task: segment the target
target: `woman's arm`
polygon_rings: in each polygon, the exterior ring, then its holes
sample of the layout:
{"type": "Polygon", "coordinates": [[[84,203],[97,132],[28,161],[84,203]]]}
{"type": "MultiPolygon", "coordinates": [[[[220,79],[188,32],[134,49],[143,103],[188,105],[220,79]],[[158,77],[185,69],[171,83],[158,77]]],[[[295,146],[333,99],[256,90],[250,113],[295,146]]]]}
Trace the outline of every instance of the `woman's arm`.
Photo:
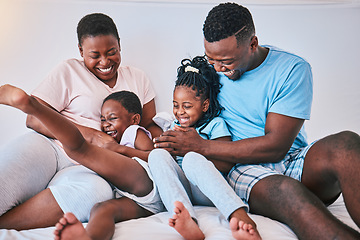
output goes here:
{"type": "Polygon", "coordinates": [[[151,133],[152,137],[157,137],[161,135],[163,131],[162,130],[159,126],[154,123],[152,119],[155,116],[156,112],[156,108],[154,99],[152,99],[152,100],[145,104],[144,103],[142,116],[141,120],[140,125],[147,129],[151,133]]]}

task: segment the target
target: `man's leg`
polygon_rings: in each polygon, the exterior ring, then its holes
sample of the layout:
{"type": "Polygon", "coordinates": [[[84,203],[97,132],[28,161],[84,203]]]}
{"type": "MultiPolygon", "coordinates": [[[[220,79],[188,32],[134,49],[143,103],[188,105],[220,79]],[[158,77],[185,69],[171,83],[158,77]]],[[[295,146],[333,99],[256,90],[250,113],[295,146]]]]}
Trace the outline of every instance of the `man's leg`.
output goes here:
{"type": "Polygon", "coordinates": [[[329,204],[336,200],[340,193],[342,193],[346,207],[350,215],[359,228],[360,226],[360,176],[359,172],[360,166],[360,136],[351,132],[342,132],[324,138],[316,142],[310,149],[305,157],[303,174],[302,177],[302,183],[324,202],[324,203],[329,204]]]}
{"type": "Polygon", "coordinates": [[[307,189],[303,184],[296,180],[286,176],[280,175],[272,175],[260,180],[255,184],[251,191],[249,202],[251,212],[277,220],[286,224],[292,229],[299,239],[360,239],[360,234],[344,224],[332,215],[327,209],[320,199],[307,189]]]}

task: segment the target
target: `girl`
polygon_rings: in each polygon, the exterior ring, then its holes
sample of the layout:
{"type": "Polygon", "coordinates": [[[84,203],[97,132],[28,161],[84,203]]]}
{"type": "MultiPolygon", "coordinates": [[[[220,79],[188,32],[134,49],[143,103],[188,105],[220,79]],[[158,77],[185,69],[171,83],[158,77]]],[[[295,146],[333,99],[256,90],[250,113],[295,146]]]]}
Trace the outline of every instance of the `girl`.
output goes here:
{"type": "MultiPolygon", "coordinates": [[[[165,149],[154,149],[149,156],[149,166],[160,195],[166,208],[170,213],[174,209],[175,214],[169,220],[169,225],[173,227],[186,239],[205,239],[204,235],[198,226],[195,212],[192,204],[208,206],[216,206],[229,221],[233,236],[237,239],[261,239],[254,223],[246,213],[247,207],[228,184],[224,177],[231,168],[232,164],[219,161],[209,161],[201,155],[194,152],[187,153],[183,158],[178,156],[175,162],[171,155],[165,149]]],[[[221,107],[217,99],[220,87],[218,75],[211,65],[202,57],[196,57],[192,60],[186,59],[182,61],[182,65],[178,69],[178,75],[173,95],[173,110],[176,120],[173,125],[175,131],[185,131],[189,128],[195,128],[203,138],[224,141],[231,141],[231,136],[223,119],[218,117],[221,111],[221,107]]]]}
{"type": "MultiPolygon", "coordinates": [[[[114,223],[138,217],[144,217],[163,210],[163,206],[156,188],[148,174],[149,172],[146,162],[136,157],[130,158],[107,149],[99,147],[86,141],[75,125],[70,121],[48,107],[40,103],[33,97],[28,95],[22,90],[9,85],[0,86],[0,103],[18,108],[24,112],[37,118],[62,144],[67,154],[73,159],[99,174],[114,185],[116,194],[124,197],[109,200],[96,204],[92,209],[89,222],[86,231],[74,215],[70,213],[66,213],[56,226],[55,239],[111,239],[114,233],[115,227],[114,223]],[[132,206],[135,201],[137,206],[132,206]]],[[[116,142],[127,144],[126,148],[133,146],[137,148],[136,152],[127,151],[128,155],[133,156],[143,151],[142,155],[146,156],[153,147],[150,134],[143,128],[138,125],[141,119],[141,103],[134,93],[125,91],[112,94],[105,99],[101,112],[102,130],[114,138],[116,142]]],[[[112,146],[116,150],[123,151],[116,148],[112,146]]]]}

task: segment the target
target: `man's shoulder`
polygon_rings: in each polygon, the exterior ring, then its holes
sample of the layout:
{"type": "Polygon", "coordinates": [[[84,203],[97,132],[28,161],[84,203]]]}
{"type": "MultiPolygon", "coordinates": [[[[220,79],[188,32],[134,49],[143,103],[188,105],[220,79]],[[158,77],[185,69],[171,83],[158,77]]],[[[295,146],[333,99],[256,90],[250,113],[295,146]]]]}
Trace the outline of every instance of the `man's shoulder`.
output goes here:
{"type": "Polygon", "coordinates": [[[298,62],[308,63],[306,59],[292,52],[279,48],[275,46],[269,45],[263,45],[263,47],[265,47],[269,49],[269,54],[271,58],[276,58],[278,62],[279,61],[290,61],[300,63],[298,62]]]}

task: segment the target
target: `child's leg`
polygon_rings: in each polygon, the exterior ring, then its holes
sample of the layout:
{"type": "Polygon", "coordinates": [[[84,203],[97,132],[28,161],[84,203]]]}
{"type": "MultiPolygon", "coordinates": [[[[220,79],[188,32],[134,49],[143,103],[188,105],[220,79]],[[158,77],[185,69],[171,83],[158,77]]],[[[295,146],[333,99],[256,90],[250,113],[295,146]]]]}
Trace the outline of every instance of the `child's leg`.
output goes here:
{"type": "Polygon", "coordinates": [[[87,142],[83,137],[75,125],[70,121],[57,112],[41,104],[34,98],[28,95],[21,89],[8,85],[4,85],[0,87],[0,104],[12,106],[21,110],[26,113],[34,116],[40,120],[48,129],[62,144],[67,154],[73,159],[85,166],[96,172],[110,182],[120,189],[134,194],[137,196],[146,196],[152,189],[152,182],[141,165],[132,159],[106,149],[101,148],[87,142]]]}
{"type": "Polygon", "coordinates": [[[87,240],[91,239],[93,240],[97,239],[102,240],[111,239],[115,231],[115,223],[141,217],[146,217],[153,214],[139,206],[133,201],[124,197],[117,199],[112,199],[98,204],[93,207],[89,221],[85,229],[80,221],[71,213],[66,213],[59,221],[56,225],[54,233],[55,235],[55,239],[61,240],[72,239],[87,240]]]}
{"type": "Polygon", "coordinates": [[[205,237],[203,233],[199,227],[182,203],[178,201],[174,202],[175,207],[174,212],[175,212],[174,216],[169,220],[169,225],[173,227],[187,240],[201,240],[205,239],[205,237]]]}
{"type": "Polygon", "coordinates": [[[173,213],[174,205],[175,202],[178,201],[182,202],[189,212],[192,218],[196,218],[194,210],[190,199],[191,193],[190,185],[183,172],[176,162],[169,153],[169,152],[163,149],[155,149],[150,152],[148,159],[149,167],[155,182],[158,188],[159,193],[162,200],[165,206],[169,213],[173,213]]]}
{"type": "Polygon", "coordinates": [[[234,227],[233,236],[237,239],[261,239],[256,229],[256,225],[248,215],[246,211],[246,206],[237,195],[211,161],[209,161],[203,156],[197,153],[189,152],[184,156],[182,164],[185,174],[189,181],[196,186],[201,192],[198,197],[193,190],[193,197],[196,203],[203,205],[207,203],[200,202],[204,199],[203,194],[211,201],[228,220],[236,221],[238,224],[237,228],[234,227]]]}
{"type": "Polygon", "coordinates": [[[175,228],[186,240],[197,240],[204,239],[204,235],[197,224],[196,216],[190,198],[191,194],[190,185],[183,172],[173,158],[166,150],[160,149],[154,149],[149,155],[148,160],[150,169],[153,177],[158,188],[159,193],[163,202],[169,213],[174,212],[174,215],[169,220],[169,225],[175,228]]]}

